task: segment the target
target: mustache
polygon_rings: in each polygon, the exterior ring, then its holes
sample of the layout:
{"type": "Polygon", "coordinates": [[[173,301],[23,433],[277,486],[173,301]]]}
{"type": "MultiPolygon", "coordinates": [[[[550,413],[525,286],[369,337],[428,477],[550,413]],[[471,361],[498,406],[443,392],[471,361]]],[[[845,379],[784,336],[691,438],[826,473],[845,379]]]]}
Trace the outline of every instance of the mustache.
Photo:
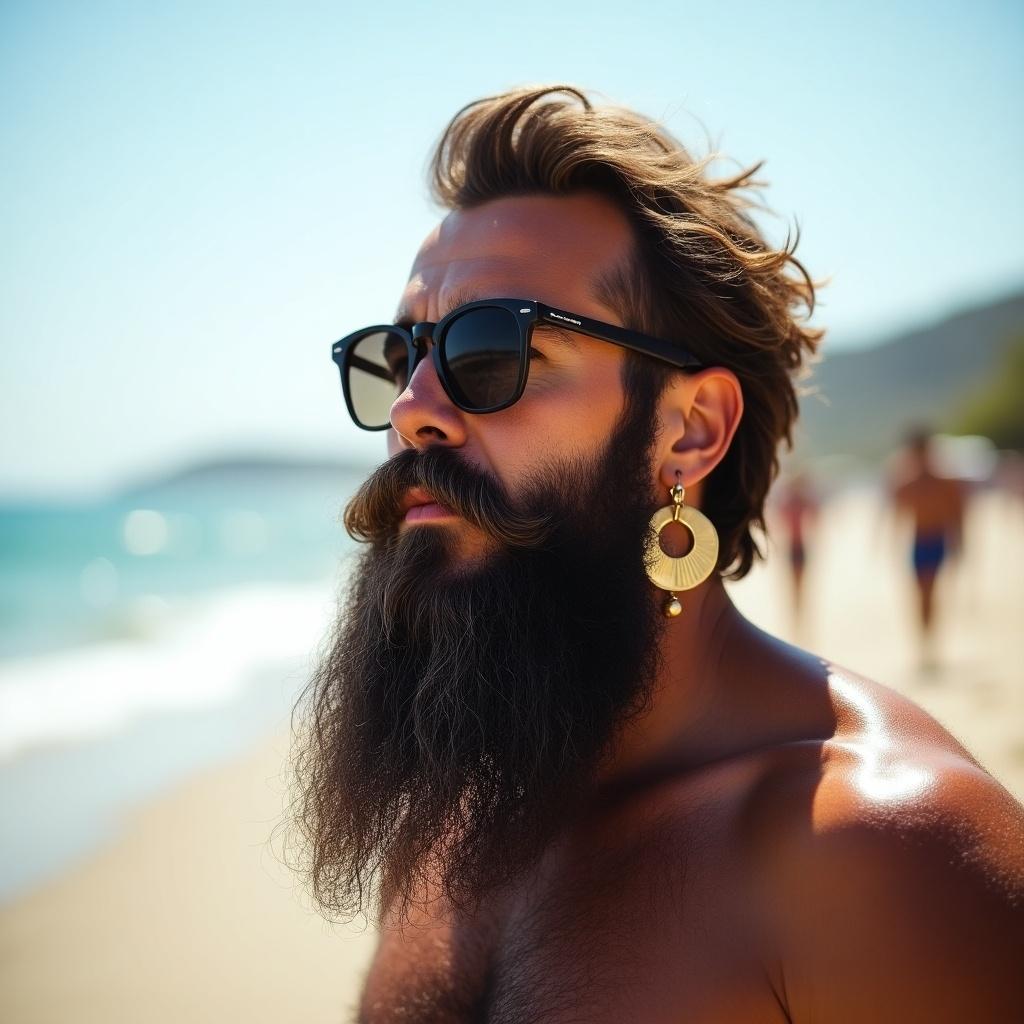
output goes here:
{"type": "Polygon", "coordinates": [[[434,499],[494,539],[510,547],[533,549],[543,546],[552,528],[549,514],[515,506],[498,482],[485,473],[470,466],[451,450],[431,447],[421,453],[409,448],[397,454],[378,467],[362,485],[344,510],[344,525],[350,536],[360,542],[381,543],[396,535],[404,514],[402,503],[411,488],[422,488],[431,494],[434,499]]]}

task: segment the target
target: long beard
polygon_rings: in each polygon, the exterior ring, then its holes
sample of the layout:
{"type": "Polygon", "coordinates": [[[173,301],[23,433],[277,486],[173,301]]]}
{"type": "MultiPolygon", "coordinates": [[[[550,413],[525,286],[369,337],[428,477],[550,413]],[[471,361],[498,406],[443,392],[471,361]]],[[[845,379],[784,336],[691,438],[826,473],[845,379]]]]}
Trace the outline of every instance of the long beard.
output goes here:
{"type": "Polygon", "coordinates": [[[585,799],[623,721],[644,706],[655,674],[661,623],[644,569],[644,546],[652,504],[647,453],[652,439],[649,410],[632,409],[598,458],[545,466],[515,502],[451,451],[403,452],[379,469],[348,508],[346,520],[353,533],[373,539],[359,564],[348,604],[305,694],[306,730],[295,763],[300,790],[297,823],[307,843],[312,892],[323,909],[346,917],[386,906],[403,911],[429,878],[454,907],[469,908],[528,868],[585,799]],[[434,497],[489,533],[494,549],[482,562],[459,566],[448,527],[437,525],[398,530],[400,496],[411,486],[425,487],[434,497]]]}

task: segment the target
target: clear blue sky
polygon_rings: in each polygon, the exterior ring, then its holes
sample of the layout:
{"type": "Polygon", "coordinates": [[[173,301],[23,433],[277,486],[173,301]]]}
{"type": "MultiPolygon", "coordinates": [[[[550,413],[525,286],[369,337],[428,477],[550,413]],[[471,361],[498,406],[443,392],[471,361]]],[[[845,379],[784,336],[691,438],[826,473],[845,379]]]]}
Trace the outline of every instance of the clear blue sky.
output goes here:
{"type": "Polygon", "coordinates": [[[742,162],[767,158],[768,200],[784,219],[769,229],[777,238],[795,217],[802,228],[801,254],[815,275],[834,275],[817,319],[833,329],[831,345],[858,344],[1024,284],[1024,206],[1020,194],[1024,149],[1024,7],[1019,2],[787,3],[555,3],[525,0],[496,9],[441,0],[432,3],[58,2],[6,0],[0,7],[0,476],[0,494],[96,490],[128,474],[231,450],[369,454],[383,442],[346,424],[329,343],[356,326],[390,317],[416,246],[437,216],[427,203],[422,171],[430,146],[454,111],[469,100],[524,82],[571,81],[655,116],[699,149],[706,129],[718,147],[742,162]]]}

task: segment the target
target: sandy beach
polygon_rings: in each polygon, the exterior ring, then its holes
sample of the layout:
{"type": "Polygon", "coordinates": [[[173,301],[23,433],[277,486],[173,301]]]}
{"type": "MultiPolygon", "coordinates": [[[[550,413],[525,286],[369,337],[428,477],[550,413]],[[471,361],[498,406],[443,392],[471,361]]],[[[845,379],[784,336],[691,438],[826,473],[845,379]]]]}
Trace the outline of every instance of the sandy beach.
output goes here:
{"type": "MultiPolygon", "coordinates": [[[[347,1021],[375,940],[371,930],[328,926],[314,912],[272,850],[270,835],[282,812],[289,736],[280,732],[233,761],[201,773],[130,814],[114,842],[51,882],[25,894],[0,913],[0,1019],[13,1024],[214,1022],[347,1021]]],[[[792,622],[784,564],[779,556],[732,589],[738,605],[758,624],[907,694],[940,719],[1019,799],[1024,796],[1024,649],[1020,624],[1024,621],[1024,512],[1004,498],[988,494],[977,501],[968,521],[965,563],[943,580],[941,668],[928,674],[918,670],[902,544],[870,492],[852,492],[834,501],[825,512],[809,566],[806,622],[792,622]]]]}

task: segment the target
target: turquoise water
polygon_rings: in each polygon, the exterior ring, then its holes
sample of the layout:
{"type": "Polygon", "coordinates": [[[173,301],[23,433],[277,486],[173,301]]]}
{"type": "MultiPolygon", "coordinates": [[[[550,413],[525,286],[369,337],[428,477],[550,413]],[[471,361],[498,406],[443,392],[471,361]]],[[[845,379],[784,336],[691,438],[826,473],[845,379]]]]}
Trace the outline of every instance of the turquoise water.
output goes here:
{"type": "Polygon", "coordinates": [[[41,883],[117,833],[126,810],[203,767],[232,756],[257,739],[287,726],[290,710],[307,677],[310,660],[336,613],[336,593],[353,548],[339,521],[340,512],[364,471],[209,472],[93,502],[0,505],[0,903],[41,883]]]}
{"type": "Polygon", "coordinates": [[[358,474],[282,475],[270,477],[206,478],[138,491],[91,503],[0,505],[0,659],[43,652],[133,635],[149,611],[221,588],[260,581],[297,582],[328,578],[349,546],[337,518],[358,474]]]}

